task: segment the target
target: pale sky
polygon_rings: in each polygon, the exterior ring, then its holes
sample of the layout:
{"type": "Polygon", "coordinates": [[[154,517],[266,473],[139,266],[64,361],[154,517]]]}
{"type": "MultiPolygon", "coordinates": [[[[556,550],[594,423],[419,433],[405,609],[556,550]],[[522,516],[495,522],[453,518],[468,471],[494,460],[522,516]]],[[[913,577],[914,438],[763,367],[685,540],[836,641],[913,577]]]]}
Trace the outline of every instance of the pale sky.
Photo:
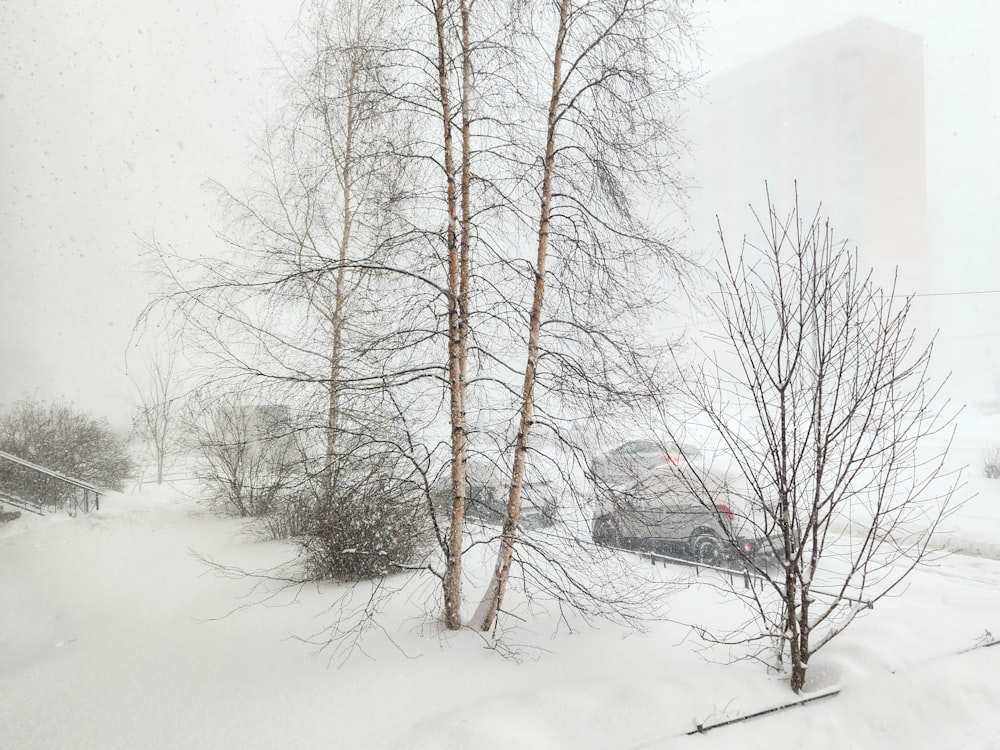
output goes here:
{"type": "MultiPolygon", "coordinates": [[[[210,249],[220,220],[203,185],[209,177],[237,187],[246,169],[250,139],[260,133],[267,107],[276,105],[267,83],[275,68],[275,53],[298,11],[299,0],[177,0],[148,3],[102,0],[82,4],[65,0],[0,0],[0,317],[0,405],[27,393],[43,398],[63,397],[121,423],[128,416],[130,395],[125,374],[125,352],[134,320],[150,296],[150,284],[140,271],[138,234],[190,250],[210,249]]],[[[710,0],[699,3],[707,72],[726,70],[803,36],[865,15],[924,36],[931,251],[941,292],[1000,289],[1000,80],[1000,5],[992,0],[913,1],[895,0],[710,0]]],[[[944,331],[954,340],[966,335],[969,346],[1000,345],[1000,295],[943,297],[959,331],[944,331]]]]}
{"type": "Polygon", "coordinates": [[[1000,395],[1000,294],[968,294],[972,292],[1000,290],[1000,43],[1000,4],[991,0],[898,0],[894,1],[856,0],[797,2],[793,0],[713,0],[704,39],[707,67],[723,72],[795,40],[864,15],[922,36],[924,44],[929,254],[928,305],[931,328],[938,331],[935,359],[939,375],[952,371],[953,397],[962,402],[973,402],[990,394],[1000,395]]]}

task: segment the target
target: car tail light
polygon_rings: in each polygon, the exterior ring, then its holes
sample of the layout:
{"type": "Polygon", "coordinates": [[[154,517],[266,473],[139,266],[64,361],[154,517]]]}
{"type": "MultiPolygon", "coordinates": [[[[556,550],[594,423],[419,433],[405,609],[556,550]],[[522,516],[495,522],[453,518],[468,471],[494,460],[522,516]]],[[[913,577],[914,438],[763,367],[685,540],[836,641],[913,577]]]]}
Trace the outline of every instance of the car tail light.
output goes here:
{"type": "Polygon", "coordinates": [[[745,541],[742,546],[743,553],[748,555],[754,553],[756,544],[752,541],[745,541]]]}
{"type": "Polygon", "coordinates": [[[678,456],[664,455],[661,460],[665,463],[669,463],[674,464],[682,462],[682,458],[678,456]]]}
{"type": "Polygon", "coordinates": [[[730,507],[726,505],[722,504],[716,504],[715,506],[716,510],[720,515],[724,515],[728,520],[732,521],[734,518],[734,514],[730,507]]]}

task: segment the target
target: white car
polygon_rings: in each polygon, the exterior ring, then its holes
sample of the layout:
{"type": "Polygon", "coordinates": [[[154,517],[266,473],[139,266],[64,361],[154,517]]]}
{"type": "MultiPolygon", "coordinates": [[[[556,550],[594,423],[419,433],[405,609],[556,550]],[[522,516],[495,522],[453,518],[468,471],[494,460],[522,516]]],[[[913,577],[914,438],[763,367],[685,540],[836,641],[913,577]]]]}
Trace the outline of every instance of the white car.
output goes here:
{"type": "Polygon", "coordinates": [[[647,439],[640,439],[627,442],[607,452],[594,456],[589,462],[588,466],[592,481],[600,488],[621,486],[638,482],[650,472],[661,468],[702,460],[702,453],[697,448],[667,440],[662,441],[647,439]]]}
{"type": "Polygon", "coordinates": [[[679,465],[662,471],[648,472],[642,479],[628,486],[611,488],[598,492],[599,509],[593,522],[592,537],[596,543],[607,546],[688,558],[705,565],[730,566],[736,561],[746,561],[766,552],[771,547],[765,539],[756,539],[752,528],[736,508],[726,476],[708,471],[686,472],[679,465]]]}

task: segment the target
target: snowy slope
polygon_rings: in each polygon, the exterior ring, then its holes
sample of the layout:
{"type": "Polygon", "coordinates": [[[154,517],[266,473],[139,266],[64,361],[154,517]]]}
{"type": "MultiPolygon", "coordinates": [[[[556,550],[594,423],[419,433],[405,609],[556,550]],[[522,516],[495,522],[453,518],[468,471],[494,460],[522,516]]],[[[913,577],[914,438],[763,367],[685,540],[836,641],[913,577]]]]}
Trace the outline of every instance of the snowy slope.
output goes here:
{"type": "MultiPolygon", "coordinates": [[[[387,637],[375,634],[341,667],[299,640],[321,631],[337,614],[328,610],[335,587],[306,588],[229,615],[248,601],[252,581],[215,575],[192,552],[249,570],[274,568],[293,554],[290,546],[250,540],[236,521],[214,518],[178,494],[152,493],[110,497],[98,514],[72,518],[24,518],[0,528],[0,748],[457,748],[773,748],[799,737],[807,748],[1000,748],[1000,646],[949,656],[976,643],[987,630],[1000,637],[1000,562],[987,556],[952,556],[915,575],[905,596],[882,603],[818,656],[812,666],[812,689],[844,688],[839,697],[691,738],[684,735],[694,727],[772,706],[791,697],[786,685],[753,663],[724,664],[723,652],[706,651],[682,624],[719,617],[727,608],[724,593],[698,582],[671,598],[670,622],[654,623],[644,635],[609,626],[567,634],[550,612],[515,633],[520,659],[505,658],[474,632],[445,633],[419,612],[433,587],[417,588],[386,612],[387,637]]],[[[994,534],[1000,522],[999,482],[989,504],[976,505],[994,534]]],[[[984,533],[982,517],[975,516],[976,534],[984,533]]],[[[671,574],[681,580],[692,574],[683,568],[671,574]]]]}

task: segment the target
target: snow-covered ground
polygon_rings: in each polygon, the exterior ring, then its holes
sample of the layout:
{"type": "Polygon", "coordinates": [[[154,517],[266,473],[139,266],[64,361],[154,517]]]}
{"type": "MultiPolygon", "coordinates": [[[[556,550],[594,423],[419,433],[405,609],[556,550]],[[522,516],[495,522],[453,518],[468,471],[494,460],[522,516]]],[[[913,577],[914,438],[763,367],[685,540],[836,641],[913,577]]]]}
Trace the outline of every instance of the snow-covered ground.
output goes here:
{"type": "Polygon", "coordinates": [[[754,662],[727,663],[720,650],[707,650],[683,623],[713,621],[732,607],[722,589],[682,568],[663,571],[668,580],[693,581],[669,598],[668,621],[652,623],[642,635],[614,625],[568,630],[553,612],[536,603],[534,618],[507,635],[515,655],[496,649],[475,631],[444,632],[423,612],[423,601],[434,594],[431,580],[394,599],[381,618],[387,632],[370,634],[345,662],[302,642],[337,621],[334,586],[287,590],[265,603],[238,609],[262,597],[248,578],[220,576],[198,557],[250,570],[272,570],[294,554],[288,545],[251,539],[238,522],[209,515],[178,491],[155,489],[107,498],[99,513],[78,517],[24,517],[0,528],[0,748],[478,748],[776,748],[1000,748],[1000,646],[961,652],[1000,635],[1000,483],[982,479],[977,453],[998,425],[979,420],[956,445],[956,460],[973,462],[970,485],[981,494],[951,520],[946,548],[963,551],[915,573],[902,596],[881,602],[811,663],[811,690],[843,689],[838,697],[690,737],[693,728],[773,706],[792,698],[785,683],[754,662]]]}

